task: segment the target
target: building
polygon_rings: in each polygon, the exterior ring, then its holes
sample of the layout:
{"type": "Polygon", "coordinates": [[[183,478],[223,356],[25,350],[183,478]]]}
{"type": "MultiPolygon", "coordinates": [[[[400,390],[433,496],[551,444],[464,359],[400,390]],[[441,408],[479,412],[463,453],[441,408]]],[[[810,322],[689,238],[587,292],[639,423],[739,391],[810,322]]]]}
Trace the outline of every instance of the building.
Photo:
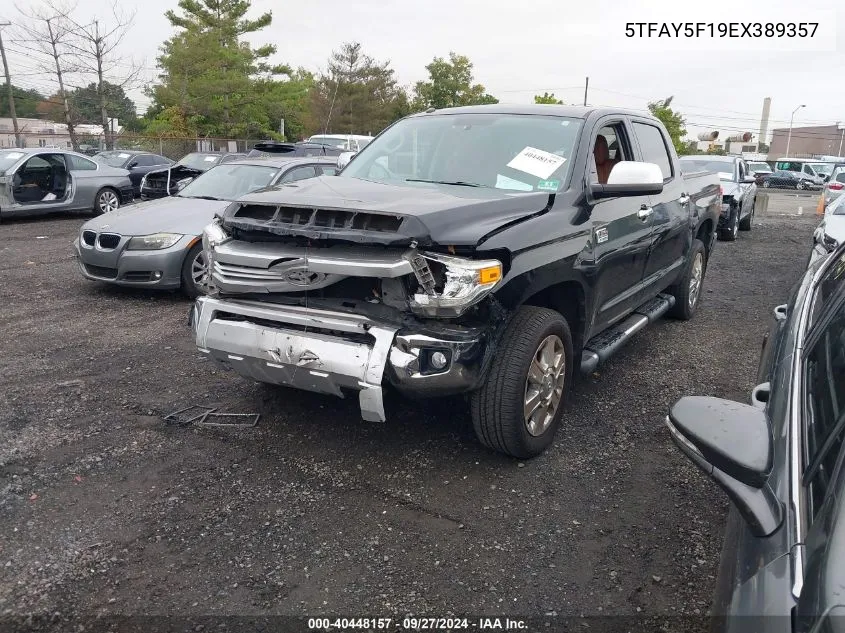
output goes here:
{"type": "MultiPolygon", "coordinates": [[[[22,139],[22,144],[26,147],[56,147],[66,149],[71,149],[72,145],[66,124],[41,119],[27,118],[18,118],[18,126],[22,139]]],[[[80,143],[98,147],[102,146],[103,126],[90,124],[77,124],[74,128],[80,143]]],[[[13,120],[9,117],[0,117],[0,148],[17,147],[14,131],[13,120]]],[[[119,133],[122,129],[114,119],[114,132],[119,133]]]]}
{"type": "Polygon", "coordinates": [[[837,124],[836,125],[801,127],[792,127],[791,139],[789,139],[789,128],[774,128],[769,153],[769,159],[774,160],[787,156],[787,144],[789,144],[788,156],[798,158],[814,158],[825,155],[841,156],[845,146],[843,142],[845,138],[845,125],[837,124]]]}

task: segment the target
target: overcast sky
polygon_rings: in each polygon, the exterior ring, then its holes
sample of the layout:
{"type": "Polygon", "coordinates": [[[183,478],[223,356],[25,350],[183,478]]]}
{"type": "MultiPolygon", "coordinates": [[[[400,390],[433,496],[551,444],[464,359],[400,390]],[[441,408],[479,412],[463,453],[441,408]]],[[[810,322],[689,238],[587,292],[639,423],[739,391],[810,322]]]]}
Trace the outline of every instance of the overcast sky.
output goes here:
{"type": "MultiPolygon", "coordinates": [[[[277,61],[317,71],[324,67],[329,53],[345,41],[360,40],[366,53],[380,60],[390,60],[400,83],[409,87],[426,76],[425,66],[435,56],[447,56],[450,50],[466,55],[474,62],[475,79],[503,102],[529,103],[535,94],[550,90],[569,104],[583,102],[585,77],[591,78],[587,103],[645,108],[647,101],[674,95],[674,105],[686,116],[690,133],[719,128],[723,135],[745,129],[757,134],[764,96],[772,98],[770,127],[787,127],[792,110],[801,103],[807,106],[796,114],[795,126],[845,122],[845,8],[842,0],[626,0],[440,0],[412,3],[402,0],[253,0],[253,15],[272,9],[274,24],[251,38],[254,45],[271,42],[278,47],[277,61]],[[753,20],[819,22],[816,37],[811,40],[680,40],[625,38],[626,21],[694,22],[736,22],[753,20]]],[[[176,0],[119,0],[125,10],[136,10],[134,26],[123,42],[123,52],[145,65],[147,79],[153,81],[158,47],[173,32],[163,12],[176,6],[176,0]]],[[[6,46],[14,84],[54,90],[36,70],[33,60],[15,51],[14,41],[6,46]]],[[[108,18],[110,3],[105,0],[77,0],[80,16],[108,18]]],[[[142,113],[150,102],[139,89],[130,93],[142,113]]],[[[16,20],[11,0],[4,0],[0,19],[16,20]]]]}

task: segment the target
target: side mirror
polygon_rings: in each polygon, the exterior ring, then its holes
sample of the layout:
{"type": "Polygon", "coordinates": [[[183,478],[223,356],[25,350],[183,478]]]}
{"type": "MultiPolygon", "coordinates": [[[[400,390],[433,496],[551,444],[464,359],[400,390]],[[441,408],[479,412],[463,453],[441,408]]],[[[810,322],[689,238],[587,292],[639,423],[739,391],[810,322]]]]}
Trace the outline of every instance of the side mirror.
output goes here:
{"type": "Polygon", "coordinates": [[[663,176],[660,167],[656,164],[652,163],[629,161],[623,161],[616,164],[611,170],[607,184],[592,183],[589,188],[594,199],[628,196],[655,195],[663,192],[663,176]]]}
{"type": "Polygon", "coordinates": [[[767,482],[773,463],[773,439],[765,411],[761,408],[712,397],[692,396],[682,398],[673,406],[667,419],[667,425],[676,444],[696,465],[715,480],[729,496],[755,535],[760,537],[770,535],[781,525],[784,515],[783,507],[767,482]]]}
{"type": "Polygon", "coordinates": [[[338,157],[337,164],[338,169],[342,169],[353,159],[357,152],[350,151],[346,151],[341,153],[338,157]]]}
{"type": "Polygon", "coordinates": [[[742,182],[746,184],[750,184],[756,182],[756,176],[754,175],[746,175],[743,180],[742,182]]]}

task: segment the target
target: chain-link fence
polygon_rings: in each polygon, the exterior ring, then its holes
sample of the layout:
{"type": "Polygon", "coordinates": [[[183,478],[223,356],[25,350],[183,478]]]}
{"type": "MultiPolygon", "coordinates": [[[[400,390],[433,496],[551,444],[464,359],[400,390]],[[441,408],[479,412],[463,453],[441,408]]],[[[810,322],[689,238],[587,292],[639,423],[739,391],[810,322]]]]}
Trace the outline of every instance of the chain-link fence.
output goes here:
{"type": "MultiPolygon", "coordinates": [[[[197,137],[191,138],[164,136],[149,136],[127,133],[115,134],[114,149],[120,149],[145,151],[178,160],[190,152],[203,152],[220,151],[237,153],[249,151],[260,139],[235,139],[211,137],[197,137]]],[[[74,149],[70,135],[48,133],[24,132],[20,134],[22,147],[74,149]]],[[[78,150],[89,155],[107,149],[102,136],[79,134],[77,138],[78,150]]],[[[14,134],[0,131],[0,148],[8,148],[17,146],[14,134]]]]}

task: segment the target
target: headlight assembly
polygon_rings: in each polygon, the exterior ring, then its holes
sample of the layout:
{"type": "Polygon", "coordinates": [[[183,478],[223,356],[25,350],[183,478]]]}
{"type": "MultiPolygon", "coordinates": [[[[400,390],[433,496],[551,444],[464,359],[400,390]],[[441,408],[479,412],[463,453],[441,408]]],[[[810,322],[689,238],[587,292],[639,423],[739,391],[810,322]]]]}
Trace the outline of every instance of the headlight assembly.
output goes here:
{"type": "Polygon", "coordinates": [[[432,253],[412,251],[408,256],[420,287],[417,293],[413,294],[409,302],[411,310],[420,316],[433,317],[456,317],[480,301],[497,286],[503,276],[502,262],[495,260],[474,260],[432,253]]]}
{"type": "Polygon", "coordinates": [[[194,178],[184,178],[177,181],[175,187],[177,192],[180,191],[186,187],[193,179],[194,178]]]}
{"type": "Polygon", "coordinates": [[[179,241],[183,236],[182,234],[168,233],[157,233],[149,235],[132,237],[129,241],[127,246],[127,250],[159,250],[171,247],[179,241]]]}

